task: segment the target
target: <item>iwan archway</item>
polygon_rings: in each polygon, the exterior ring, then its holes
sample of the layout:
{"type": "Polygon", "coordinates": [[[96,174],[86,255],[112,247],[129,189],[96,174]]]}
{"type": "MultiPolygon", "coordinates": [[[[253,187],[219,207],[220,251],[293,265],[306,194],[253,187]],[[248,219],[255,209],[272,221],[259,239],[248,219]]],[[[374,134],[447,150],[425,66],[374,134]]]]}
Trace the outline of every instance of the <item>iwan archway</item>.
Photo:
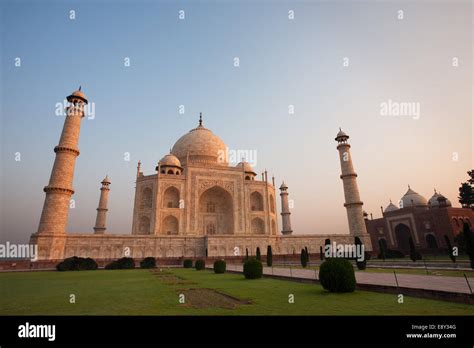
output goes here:
{"type": "Polygon", "coordinates": [[[199,201],[199,226],[200,234],[207,235],[217,235],[234,234],[233,200],[231,195],[229,192],[218,186],[211,187],[201,194],[199,201]]]}

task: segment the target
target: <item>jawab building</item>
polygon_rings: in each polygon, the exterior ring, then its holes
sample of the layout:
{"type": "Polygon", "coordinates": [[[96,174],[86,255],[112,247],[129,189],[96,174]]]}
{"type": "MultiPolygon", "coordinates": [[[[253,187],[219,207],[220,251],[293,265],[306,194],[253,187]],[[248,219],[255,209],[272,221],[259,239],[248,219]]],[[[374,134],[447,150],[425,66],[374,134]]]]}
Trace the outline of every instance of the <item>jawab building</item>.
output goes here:
{"type": "Polygon", "coordinates": [[[355,236],[359,236],[366,246],[366,250],[371,250],[371,242],[364,223],[362,207],[348,142],[348,135],[340,131],[336,138],[340,159],[349,229],[348,235],[294,235],[291,226],[287,184],[282,183],[278,191],[273,180],[268,180],[266,171],[259,177],[249,163],[241,162],[235,166],[228,165],[227,156],[227,147],[223,141],[203,124],[201,116],[197,126],[177,140],[170,152],[157,163],[155,173],[145,174],[138,163],[132,227],[129,235],[109,234],[106,228],[107,206],[111,182],[107,176],[102,182],[94,233],[66,233],[70,197],[75,193],[72,186],[76,159],[79,155],[78,143],[81,124],[87,99],[82,90],[77,90],[68,97],[67,115],[59,143],[54,149],[56,156],[49,183],[44,189],[46,195],[38,231],[31,238],[31,243],[38,243],[39,259],[61,259],[72,256],[91,257],[97,259],[113,259],[125,256],[125,251],[132,257],[179,257],[230,256],[245,255],[246,250],[253,255],[258,246],[264,255],[269,244],[274,254],[294,254],[306,247],[311,252],[318,254],[326,239],[340,243],[353,244],[355,236]],[[280,195],[282,210],[278,215],[276,201],[280,195]]]}

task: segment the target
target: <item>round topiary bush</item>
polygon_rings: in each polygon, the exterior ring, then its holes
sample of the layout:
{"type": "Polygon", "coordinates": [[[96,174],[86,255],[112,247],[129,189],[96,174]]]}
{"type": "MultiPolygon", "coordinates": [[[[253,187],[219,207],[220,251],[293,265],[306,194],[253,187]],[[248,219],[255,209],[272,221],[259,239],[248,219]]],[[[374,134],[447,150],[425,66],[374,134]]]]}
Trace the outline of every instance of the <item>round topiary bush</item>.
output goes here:
{"type": "Polygon", "coordinates": [[[183,263],[183,267],[186,268],[192,268],[193,266],[193,261],[190,259],[185,259],[183,263]]]}
{"type": "Polygon", "coordinates": [[[140,268],[145,269],[155,268],[156,266],[156,259],[153,257],[145,257],[140,263],[140,268]]]}
{"type": "Polygon", "coordinates": [[[205,261],[201,259],[197,260],[196,259],[195,265],[195,269],[199,271],[199,270],[203,270],[205,267],[205,261]]]}
{"type": "Polygon", "coordinates": [[[217,274],[221,274],[226,272],[226,262],[223,260],[216,260],[214,263],[213,268],[215,273],[217,274]]]}
{"type": "Polygon", "coordinates": [[[118,269],[134,269],[135,267],[135,263],[133,259],[133,258],[124,257],[122,258],[117,260],[110,263],[105,266],[105,269],[109,270],[118,269]]]}
{"type": "Polygon", "coordinates": [[[257,279],[262,277],[263,273],[263,267],[262,263],[258,260],[253,258],[251,258],[244,263],[243,270],[244,275],[246,279],[257,279]]]}
{"type": "Polygon", "coordinates": [[[320,281],[323,288],[332,292],[354,292],[356,283],[354,270],[352,264],[348,260],[339,258],[329,258],[321,264],[319,274],[320,281]]]}
{"type": "Polygon", "coordinates": [[[97,263],[92,259],[90,258],[84,258],[73,256],[74,257],[67,258],[63,260],[63,261],[56,265],[56,269],[59,271],[70,271],[91,270],[96,270],[98,267],[97,263]]]}

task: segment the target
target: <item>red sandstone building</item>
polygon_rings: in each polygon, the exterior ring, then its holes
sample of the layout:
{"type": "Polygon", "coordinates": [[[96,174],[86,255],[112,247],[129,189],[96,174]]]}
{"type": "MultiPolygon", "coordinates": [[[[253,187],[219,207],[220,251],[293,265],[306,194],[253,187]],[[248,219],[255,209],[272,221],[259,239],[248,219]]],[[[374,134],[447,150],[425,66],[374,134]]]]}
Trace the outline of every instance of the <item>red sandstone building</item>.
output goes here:
{"type": "Polygon", "coordinates": [[[409,187],[405,195],[400,199],[398,207],[391,202],[382,212],[383,217],[369,220],[366,215],[366,226],[371,238],[373,249],[377,251],[380,250],[380,243],[385,244],[388,249],[400,250],[408,254],[409,248],[409,237],[411,237],[417,249],[423,253],[434,253],[439,252],[447,248],[446,235],[454,246],[454,237],[462,231],[464,222],[468,223],[471,228],[474,218],[474,210],[467,208],[459,208],[453,207],[448,199],[435,191],[434,195],[428,200],[414,191],[409,187]]]}

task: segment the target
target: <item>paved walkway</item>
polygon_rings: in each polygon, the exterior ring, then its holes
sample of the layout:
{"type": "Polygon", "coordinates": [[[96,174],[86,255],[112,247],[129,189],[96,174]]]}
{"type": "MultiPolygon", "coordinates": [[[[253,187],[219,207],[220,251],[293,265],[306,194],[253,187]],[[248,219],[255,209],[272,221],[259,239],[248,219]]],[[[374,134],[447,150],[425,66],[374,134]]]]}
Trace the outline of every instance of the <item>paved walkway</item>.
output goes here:
{"type": "MultiPolygon", "coordinates": [[[[471,292],[464,277],[433,276],[423,275],[397,274],[398,283],[399,287],[433,290],[470,294],[471,292]]],[[[266,275],[273,275],[307,279],[319,279],[319,271],[315,270],[294,268],[264,267],[263,272],[266,275]]],[[[397,287],[394,273],[379,273],[355,272],[357,284],[366,284],[390,286],[397,287]]],[[[243,272],[243,265],[232,265],[228,264],[226,270],[243,272]]],[[[474,278],[468,278],[471,287],[474,292],[474,278]]]]}

